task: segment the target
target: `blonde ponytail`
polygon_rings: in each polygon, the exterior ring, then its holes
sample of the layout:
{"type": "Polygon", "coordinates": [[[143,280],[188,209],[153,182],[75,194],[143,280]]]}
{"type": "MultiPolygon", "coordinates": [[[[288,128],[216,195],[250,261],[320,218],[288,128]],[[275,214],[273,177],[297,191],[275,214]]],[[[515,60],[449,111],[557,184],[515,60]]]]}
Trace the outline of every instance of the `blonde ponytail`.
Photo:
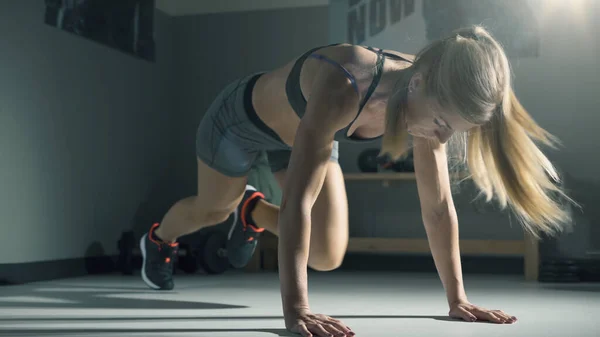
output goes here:
{"type": "Polygon", "coordinates": [[[535,140],[554,149],[559,142],[535,122],[520,103],[512,89],[509,89],[507,96],[489,122],[469,131],[467,143],[467,164],[473,180],[488,202],[495,197],[502,208],[510,207],[528,232],[537,237],[542,233],[552,235],[560,232],[569,225],[570,215],[567,209],[561,204],[561,199],[571,201],[560,187],[560,178],[554,166],[538,147],[535,140]]]}
{"type": "Polygon", "coordinates": [[[520,103],[512,89],[511,72],[509,61],[502,47],[487,30],[477,25],[456,30],[447,37],[434,42],[427,46],[416,55],[414,63],[404,71],[401,81],[394,90],[386,114],[386,124],[381,153],[394,161],[406,153],[409,146],[409,139],[404,119],[406,114],[408,81],[416,71],[424,75],[424,96],[436,99],[437,103],[449,111],[455,111],[466,121],[475,126],[465,133],[457,134],[451,139],[448,148],[450,158],[466,166],[474,182],[488,202],[495,198],[502,208],[510,208],[528,232],[537,237],[542,233],[551,235],[563,231],[570,223],[570,214],[565,201],[577,205],[562,190],[560,178],[555,168],[536,143],[554,148],[558,146],[558,140],[538,125],[520,103]]]}

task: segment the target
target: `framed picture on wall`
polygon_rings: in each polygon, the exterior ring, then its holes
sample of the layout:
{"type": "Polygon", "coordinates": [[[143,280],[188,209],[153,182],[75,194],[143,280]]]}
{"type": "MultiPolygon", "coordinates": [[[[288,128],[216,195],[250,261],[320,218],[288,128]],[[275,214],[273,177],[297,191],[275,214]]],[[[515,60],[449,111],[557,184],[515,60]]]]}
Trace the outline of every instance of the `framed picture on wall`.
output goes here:
{"type": "Polygon", "coordinates": [[[44,0],[46,5],[45,18],[45,23],[49,25],[135,56],[151,62],[155,62],[155,46],[153,26],[154,18],[155,0],[44,0]]]}

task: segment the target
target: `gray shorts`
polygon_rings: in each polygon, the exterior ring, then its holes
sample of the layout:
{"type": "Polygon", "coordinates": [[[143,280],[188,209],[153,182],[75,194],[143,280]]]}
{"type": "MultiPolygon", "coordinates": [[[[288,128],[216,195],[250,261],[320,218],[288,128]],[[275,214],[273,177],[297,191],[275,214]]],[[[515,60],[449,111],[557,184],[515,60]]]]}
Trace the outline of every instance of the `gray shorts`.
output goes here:
{"type": "MultiPolygon", "coordinates": [[[[266,151],[272,172],[276,172],[287,168],[291,154],[292,148],[283,142],[275,132],[260,120],[253,107],[251,98],[254,85],[261,74],[257,73],[234,81],[227,85],[218,95],[210,106],[199,124],[196,135],[196,154],[198,158],[212,168],[227,176],[235,177],[246,176],[251,169],[254,162],[262,151],[266,151]]],[[[338,143],[335,141],[330,160],[337,162],[339,157],[338,143]]]]}

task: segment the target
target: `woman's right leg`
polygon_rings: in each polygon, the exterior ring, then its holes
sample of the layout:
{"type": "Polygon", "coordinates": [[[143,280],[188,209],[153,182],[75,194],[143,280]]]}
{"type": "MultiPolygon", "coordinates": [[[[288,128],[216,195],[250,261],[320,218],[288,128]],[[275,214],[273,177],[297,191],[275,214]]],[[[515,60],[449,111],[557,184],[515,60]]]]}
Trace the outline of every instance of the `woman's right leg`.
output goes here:
{"type": "Polygon", "coordinates": [[[141,274],[143,281],[151,288],[158,290],[170,290],[174,288],[172,277],[174,260],[178,245],[175,241],[180,237],[195,232],[202,228],[218,224],[226,220],[236,209],[244,195],[247,177],[232,177],[225,175],[210,167],[197,158],[197,179],[198,191],[196,195],[185,198],[175,203],[166,214],[160,224],[156,224],[140,239],[140,247],[143,258],[143,264],[141,274]]]}
{"type": "Polygon", "coordinates": [[[229,177],[208,166],[197,158],[198,173],[197,178],[197,194],[183,199],[174,204],[165,215],[160,225],[155,232],[158,237],[167,242],[174,242],[180,237],[197,231],[202,228],[222,223],[233,213],[243,197],[247,181],[247,177],[229,177]]]}
{"type": "Polygon", "coordinates": [[[143,235],[140,245],[144,259],[142,277],[148,286],[155,289],[173,289],[171,261],[177,249],[177,238],[205,227],[222,223],[234,212],[235,217],[228,235],[227,249],[229,260],[234,267],[243,267],[250,259],[256,246],[258,235],[264,230],[253,225],[249,213],[256,201],[260,200],[261,193],[246,185],[247,176],[259,152],[265,148],[281,146],[281,142],[264,136],[269,132],[256,126],[258,117],[252,106],[252,89],[261,74],[255,74],[231,82],[219,94],[208,109],[202,119],[196,133],[196,150],[198,170],[197,177],[198,191],[196,195],[181,200],[174,204],[164,217],[160,224],[155,224],[147,235],[143,235]]]}

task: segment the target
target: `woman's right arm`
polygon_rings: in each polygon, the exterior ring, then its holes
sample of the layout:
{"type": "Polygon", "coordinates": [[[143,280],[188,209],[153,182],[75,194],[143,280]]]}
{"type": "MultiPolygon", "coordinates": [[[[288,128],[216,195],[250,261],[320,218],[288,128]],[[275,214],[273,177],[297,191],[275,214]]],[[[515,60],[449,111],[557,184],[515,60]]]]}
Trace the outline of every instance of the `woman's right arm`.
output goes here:
{"type": "Polygon", "coordinates": [[[328,336],[319,326],[324,324],[312,318],[308,301],[307,268],[310,240],[312,207],[321,189],[326,173],[326,167],[331,155],[335,132],[352,122],[358,110],[358,96],[350,82],[337,68],[324,64],[313,82],[311,93],[307,103],[307,109],[301,121],[295,137],[290,162],[287,170],[285,187],[283,193],[279,221],[279,270],[283,309],[287,328],[303,335],[328,336]]]}

